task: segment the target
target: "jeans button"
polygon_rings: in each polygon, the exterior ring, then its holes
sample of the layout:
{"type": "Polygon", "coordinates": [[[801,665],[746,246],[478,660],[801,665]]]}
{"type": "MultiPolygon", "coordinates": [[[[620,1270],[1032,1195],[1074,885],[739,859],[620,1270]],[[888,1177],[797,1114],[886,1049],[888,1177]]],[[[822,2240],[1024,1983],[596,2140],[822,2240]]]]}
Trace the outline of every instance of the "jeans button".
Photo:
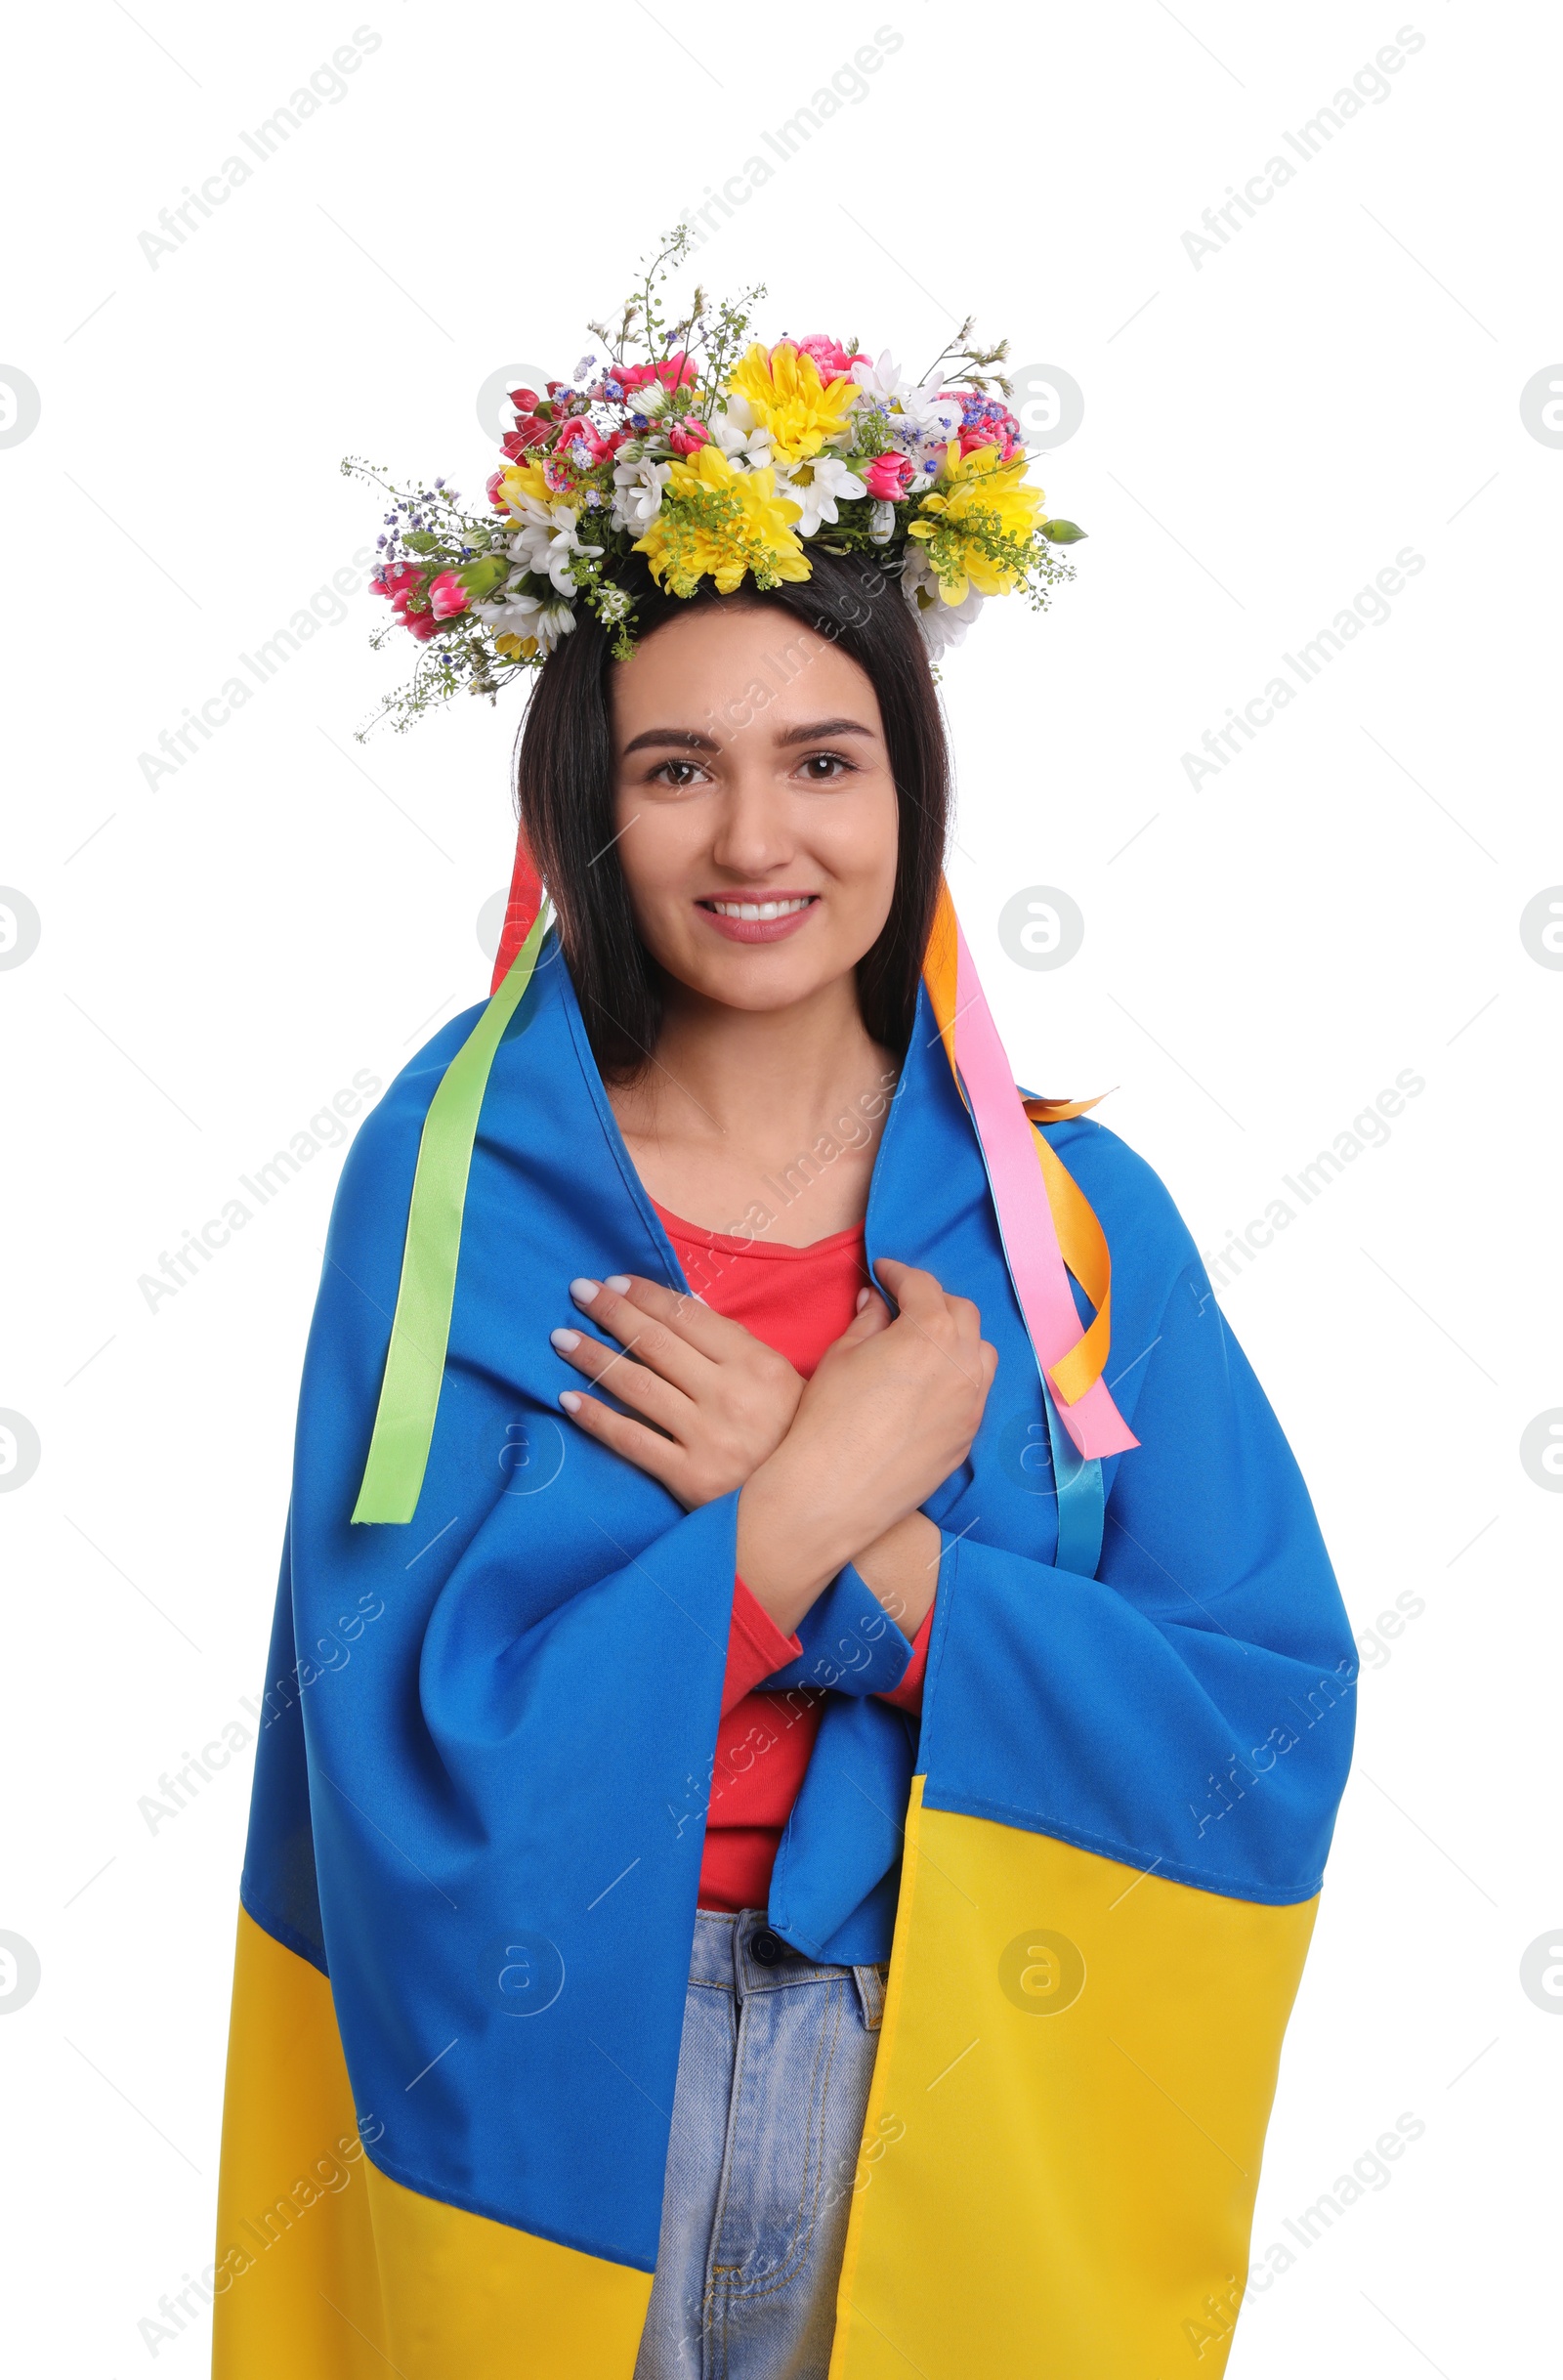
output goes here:
{"type": "Polygon", "coordinates": [[[749,1949],[752,1956],[762,1966],[774,1966],[785,1955],[786,1946],[775,1933],[767,1928],[757,1929],[750,1938],[749,1949]]]}

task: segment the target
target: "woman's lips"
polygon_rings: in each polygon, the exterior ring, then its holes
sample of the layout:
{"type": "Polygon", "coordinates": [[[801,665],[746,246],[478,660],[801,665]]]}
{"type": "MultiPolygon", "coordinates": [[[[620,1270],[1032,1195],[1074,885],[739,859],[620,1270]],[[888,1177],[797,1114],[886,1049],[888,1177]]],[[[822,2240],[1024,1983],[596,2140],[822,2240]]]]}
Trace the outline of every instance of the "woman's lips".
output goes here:
{"type": "Polygon", "coordinates": [[[776,943],[796,931],[819,905],[819,895],[785,894],[747,898],[740,896],[715,896],[697,901],[697,908],[718,933],[731,941],[746,944],[776,943]],[[762,910],[781,913],[761,915],[762,910]]]}

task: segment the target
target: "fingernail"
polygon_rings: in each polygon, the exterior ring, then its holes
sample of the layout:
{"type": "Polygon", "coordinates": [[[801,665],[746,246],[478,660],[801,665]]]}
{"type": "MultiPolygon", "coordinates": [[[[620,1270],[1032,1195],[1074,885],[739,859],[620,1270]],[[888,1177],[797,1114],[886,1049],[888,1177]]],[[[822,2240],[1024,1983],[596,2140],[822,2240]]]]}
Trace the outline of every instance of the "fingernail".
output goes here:
{"type": "Polygon", "coordinates": [[[572,1280],[570,1284],[570,1294],[575,1301],[588,1306],[595,1298],[601,1285],[589,1278],[582,1277],[572,1280]]]}
{"type": "Polygon", "coordinates": [[[559,1401],[563,1409],[572,1416],[579,1408],[582,1401],[581,1396],[573,1391],[567,1390],[561,1393],[559,1401]]]}
{"type": "Polygon", "coordinates": [[[607,1277],[605,1285],[612,1291],[620,1295],[627,1294],[632,1285],[630,1276],[620,1274],[607,1277]]]}
{"type": "Polygon", "coordinates": [[[858,1292],[855,1310],[859,1313],[863,1311],[868,1300],[870,1293],[866,1287],[858,1292]]]}
{"type": "Polygon", "coordinates": [[[580,1342],[580,1334],[569,1329],[560,1328],[553,1330],[550,1334],[551,1344],[559,1351],[567,1354],[571,1352],[580,1342]]]}

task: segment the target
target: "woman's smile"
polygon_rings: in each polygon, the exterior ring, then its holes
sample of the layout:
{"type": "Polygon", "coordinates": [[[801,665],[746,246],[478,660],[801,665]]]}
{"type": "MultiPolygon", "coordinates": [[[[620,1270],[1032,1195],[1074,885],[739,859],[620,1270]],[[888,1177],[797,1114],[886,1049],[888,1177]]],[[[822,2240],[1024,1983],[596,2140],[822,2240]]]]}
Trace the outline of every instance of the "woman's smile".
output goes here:
{"type": "Polygon", "coordinates": [[[821,895],[807,892],[767,892],[746,890],[697,897],[695,906],[715,931],[730,941],[747,944],[771,943],[784,939],[797,931],[820,905],[821,895]]]}

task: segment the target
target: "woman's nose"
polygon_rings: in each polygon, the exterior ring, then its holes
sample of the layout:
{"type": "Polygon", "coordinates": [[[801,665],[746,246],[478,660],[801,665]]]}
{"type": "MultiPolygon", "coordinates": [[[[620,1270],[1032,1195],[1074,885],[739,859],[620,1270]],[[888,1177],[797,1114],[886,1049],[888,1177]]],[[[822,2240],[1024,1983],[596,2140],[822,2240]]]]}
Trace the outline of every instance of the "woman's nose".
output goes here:
{"type": "Polygon", "coordinates": [[[784,798],[771,788],[739,783],[728,788],[722,799],[711,855],[718,866],[738,875],[764,873],[790,859],[794,845],[784,798]]]}

